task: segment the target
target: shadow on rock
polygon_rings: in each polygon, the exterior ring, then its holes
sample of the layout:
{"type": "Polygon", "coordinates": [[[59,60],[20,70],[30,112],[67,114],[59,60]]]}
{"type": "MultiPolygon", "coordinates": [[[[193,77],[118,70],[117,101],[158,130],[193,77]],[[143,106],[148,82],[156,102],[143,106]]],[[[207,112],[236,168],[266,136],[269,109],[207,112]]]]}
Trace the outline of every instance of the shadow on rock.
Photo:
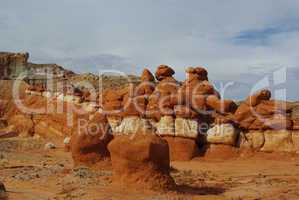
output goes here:
{"type": "Polygon", "coordinates": [[[183,194],[198,195],[219,195],[224,193],[225,192],[225,188],[217,187],[197,187],[186,185],[178,185],[176,188],[176,192],[183,194]]]}

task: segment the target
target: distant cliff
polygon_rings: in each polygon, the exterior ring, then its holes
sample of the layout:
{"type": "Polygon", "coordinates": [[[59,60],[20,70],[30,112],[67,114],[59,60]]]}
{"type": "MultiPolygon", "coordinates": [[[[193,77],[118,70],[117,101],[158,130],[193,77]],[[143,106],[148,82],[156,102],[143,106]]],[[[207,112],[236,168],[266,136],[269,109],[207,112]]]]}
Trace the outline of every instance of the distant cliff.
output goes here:
{"type": "Polygon", "coordinates": [[[4,52],[0,52],[0,78],[3,79],[14,79],[18,77],[20,73],[21,73],[28,69],[27,68],[28,61],[29,55],[28,53],[14,53],[4,52]]]}

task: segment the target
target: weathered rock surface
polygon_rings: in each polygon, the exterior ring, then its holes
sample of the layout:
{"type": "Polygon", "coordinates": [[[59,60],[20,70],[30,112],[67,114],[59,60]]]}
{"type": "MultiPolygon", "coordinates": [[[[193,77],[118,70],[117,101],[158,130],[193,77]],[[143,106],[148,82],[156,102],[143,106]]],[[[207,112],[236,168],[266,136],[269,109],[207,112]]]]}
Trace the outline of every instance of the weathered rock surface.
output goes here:
{"type": "Polygon", "coordinates": [[[269,100],[271,97],[271,92],[268,90],[262,90],[260,91],[259,91],[252,95],[248,97],[245,101],[246,104],[254,107],[255,106],[261,103],[261,101],[265,100],[269,100]]]}
{"type": "Polygon", "coordinates": [[[164,190],[172,188],[174,185],[174,180],[169,176],[170,170],[169,148],[166,141],[152,134],[139,134],[132,138],[128,136],[118,136],[110,143],[108,147],[111,154],[112,165],[114,173],[114,177],[113,182],[121,187],[126,188],[143,189],[164,190]]]}
{"type": "Polygon", "coordinates": [[[6,78],[12,79],[18,77],[20,74],[21,73],[26,71],[27,63],[29,56],[29,54],[27,53],[16,53],[0,52],[0,79],[6,78]]]}
{"type": "Polygon", "coordinates": [[[174,74],[175,74],[174,70],[168,66],[166,65],[160,65],[157,69],[156,73],[155,74],[157,80],[159,81],[165,78],[166,77],[170,77],[174,74]]]}
{"type": "Polygon", "coordinates": [[[206,147],[206,151],[204,155],[205,158],[210,159],[231,159],[239,156],[239,152],[238,148],[234,147],[230,145],[220,144],[211,144],[206,147]]]}
{"type": "Polygon", "coordinates": [[[5,185],[0,181],[0,199],[6,200],[7,199],[9,199],[7,197],[5,185]]]}
{"type": "Polygon", "coordinates": [[[71,138],[71,149],[73,161],[75,166],[82,165],[90,166],[95,167],[101,167],[101,165],[106,165],[104,161],[108,160],[110,156],[109,152],[107,148],[108,143],[112,140],[112,136],[109,132],[109,128],[108,123],[105,117],[98,113],[91,121],[89,121],[87,126],[81,130],[77,130],[73,134],[71,138]]]}
{"type": "Polygon", "coordinates": [[[6,189],[3,183],[1,181],[0,184],[0,194],[2,192],[6,192],[6,189]]]}
{"type": "Polygon", "coordinates": [[[144,69],[141,76],[141,81],[146,81],[151,82],[155,81],[155,77],[153,75],[148,69],[144,69]]]}
{"type": "Polygon", "coordinates": [[[178,117],[175,120],[175,136],[177,137],[181,137],[188,138],[197,139],[199,131],[199,124],[198,120],[194,119],[186,119],[178,117]]]}
{"type": "Polygon", "coordinates": [[[117,132],[117,127],[121,124],[122,120],[122,118],[120,117],[107,117],[108,122],[112,130],[112,132],[117,132]]]}
{"type": "Polygon", "coordinates": [[[21,115],[16,115],[11,118],[8,120],[8,124],[13,126],[16,128],[14,129],[20,136],[24,137],[28,137],[33,136],[34,132],[34,125],[32,119],[31,120],[29,116],[22,115],[20,114],[21,115]]]}
{"type": "Polygon", "coordinates": [[[199,155],[199,149],[195,139],[180,137],[163,136],[163,140],[164,138],[168,143],[169,144],[170,156],[171,161],[188,161],[194,158],[199,155]]]}
{"type": "Polygon", "coordinates": [[[58,137],[61,137],[61,139],[64,135],[64,133],[52,126],[45,121],[41,121],[37,123],[34,128],[34,134],[35,134],[47,139],[54,139],[58,137]]]}
{"type": "Polygon", "coordinates": [[[294,150],[294,148],[292,138],[292,131],[284,130],[268,130],[264,132],[265,139],[265,143],[261,150],[261,151],[268,152],[293,152],[294,150]]]}
{"type": "Polygon", "coordinates": [[[216,125],[212,128],[207,131],[207,142],[213,144],[219,144],[232,145],[232,146],[236,144],[236,140],[238,136],[238,132],[233,125],[229,124],[219,124],[221,125],[216,125]]]}
{"type": "Polygon", "coordinates": [[[70,137],[66,137],[63,141],[64,146],[64,150],[67,152],[69,152],[71,149],[71,138],[70,137]]]}
{"type": "Polygon", "coordinates": [[[203,81],[208,80],[208,73],[206,69],[202,67],[188,67],[186,70],[187,75],[187,79],[190,81],[191,81],[195,79],[200,80],[198,81],[203,81]]]}
{"type": "Polygon", "coordinates": [[[248,149],[255,150],[259,151],[263,146],[265,142],[264,132],[262,131],[251,131],[247,133],[240,132],[239,143],[239,147],[242,149],[248,149]]]}
{"type": "Polygon", "coordinates": [[[157,132],[158,135],[163,136],[175,136],[175,120],[173,116],[165,116],[160,119],[156,126],[157,132]]]}
{"type": "Polygon", "coordinates": [[[121,121],[120,125],[115,127],[114,130],[115,128],[114,134],[123,134],[127,135],[136,134],[140,132],[150,132],[152,129],[152,127],[150,123],[147,119],[145,119],[138,117],[133,116],[131,117],[126,117],[121,121]]]}
{"type": "Polygon", "coordinates": [[[292,140],[294,147],[294,151],[297,153],[299,153],[299,131],[296,131],[296,130],[292,132],[292,140]]]}
{"type": "Polygon", "coordinates": [[[292,118],[293,124],[293,130],[299,130],[299,119],[297,118],[293,119],[292,118]]]}

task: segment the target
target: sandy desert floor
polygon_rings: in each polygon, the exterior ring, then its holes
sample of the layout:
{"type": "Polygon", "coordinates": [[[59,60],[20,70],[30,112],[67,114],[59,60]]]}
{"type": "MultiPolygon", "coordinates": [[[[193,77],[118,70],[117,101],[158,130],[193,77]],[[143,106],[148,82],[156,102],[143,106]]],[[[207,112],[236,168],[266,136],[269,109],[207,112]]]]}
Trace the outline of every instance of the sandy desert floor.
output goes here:
{"type": "Polygon", "coordinates": [[[58,148],[54,150],[44,150],[37,140],[14,139],[14,140],[0,142],[0,180],[4,182],[8,191],[8,200],[69,200],[73,199],[100,200],[120,199],[163,200],[198,199],[209,199],[213,200],[222,199],[250,200],[267,199],[277,199],[282,200],[299,199],[299,157],[290,155],[264,154],[260,153],[249,156],[241,156],[237,158],[221,160],[217,159],[197,158],[190,162],[172,162],[172,175],[178,185],[178,190],[165,193],[160,193],[149,191],[137,191],[133,189],[120,188],[113,186],[111,179],[113,174],[110,168],[103,170],[93,170],[83,167],[73,168],[70,153],[64,152],[63,148],[58,148]]]}

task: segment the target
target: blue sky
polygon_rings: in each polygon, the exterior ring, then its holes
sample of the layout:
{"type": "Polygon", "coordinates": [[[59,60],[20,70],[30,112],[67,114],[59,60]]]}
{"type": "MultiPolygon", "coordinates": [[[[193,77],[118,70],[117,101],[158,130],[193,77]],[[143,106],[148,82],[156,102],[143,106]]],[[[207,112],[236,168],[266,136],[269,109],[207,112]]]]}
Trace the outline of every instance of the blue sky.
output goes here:
{"type": "MultiPolygon", "coordinates": [[[[78,72],[96,72],[102,69],[115,69],[130,73],[138,74],[145,66],[153,70],[160,64],[168,64],[174,68],[178,79],[184,79],[184,69],[189,66],[203,65],[208,69],[211,80],[237,80],[240,85],[252,85],[260,75],[281,67],[288,67],[290,72],[297,72],[299,59],[299,0],[253,0],[249,1],[237,0],[229,0],[225,1],[213,0],[206,1],[200,0],[108,0],[53,0],[49,1],[31,0],[22,1],[16,0],[10,0],[1,2],[0,13],[0,51],[30,51],[32,61],[43,63],[57,63],[78,72]]],[[[242,98],[242,94],[231,94],[236,98],[242,98]]],[[[294,88],[288,93],[297,93],[294,88]]],[[[296,83],[297,79],[292,79],[292,84],[296,83]]],[[[235,90],[246,91],[241,88],[235,90]]],[[[297,94],[293,98],[299,98],[297,94]]]]}

